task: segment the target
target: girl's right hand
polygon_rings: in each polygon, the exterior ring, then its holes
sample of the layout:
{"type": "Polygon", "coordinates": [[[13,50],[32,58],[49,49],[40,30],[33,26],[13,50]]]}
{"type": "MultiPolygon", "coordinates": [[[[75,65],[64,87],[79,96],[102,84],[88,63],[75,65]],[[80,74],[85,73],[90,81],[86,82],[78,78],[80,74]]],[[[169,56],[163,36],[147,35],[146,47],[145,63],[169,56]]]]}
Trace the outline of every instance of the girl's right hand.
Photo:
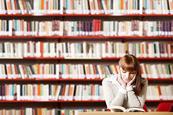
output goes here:
{"type": "Polygon", "coordinates": [[[123,80],[121,76],[121,74],[118,78],[118,81],[123,88],[126,88],[126,84],[123,80]]]}

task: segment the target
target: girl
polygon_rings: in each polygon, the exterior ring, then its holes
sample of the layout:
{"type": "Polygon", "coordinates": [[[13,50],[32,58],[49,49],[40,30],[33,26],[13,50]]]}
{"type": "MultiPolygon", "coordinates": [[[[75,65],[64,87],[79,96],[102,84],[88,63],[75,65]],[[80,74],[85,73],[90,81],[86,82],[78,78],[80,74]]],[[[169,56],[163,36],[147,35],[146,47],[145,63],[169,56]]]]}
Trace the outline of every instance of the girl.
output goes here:
{"type": "Polygon", "coordinates": [[[104,96],[106,103],[108,109],[109,109],[114,106],[121,106],[125,108],[137,107],[138,108],[143,108],[145,101],[146,95],[146,91],[148,83],[146,79],[141,78],[141,70],[140,65],[136,57],[128,54],[129,55],[126,55],[119,60],[119,72],[118,76],[115,76],[103,79],[102,83],[104,96]]]}

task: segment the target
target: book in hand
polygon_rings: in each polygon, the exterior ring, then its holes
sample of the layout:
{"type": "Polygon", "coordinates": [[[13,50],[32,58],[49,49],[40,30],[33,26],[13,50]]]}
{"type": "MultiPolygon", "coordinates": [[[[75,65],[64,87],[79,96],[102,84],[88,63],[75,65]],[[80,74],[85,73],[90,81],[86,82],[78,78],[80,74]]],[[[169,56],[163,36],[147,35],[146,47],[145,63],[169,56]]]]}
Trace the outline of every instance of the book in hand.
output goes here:
{"type": "Polygon", "coordinates": [[[132,107],[134,108],[127,108],[127,109],[121,106],[113,106],[111,107],[110,108],[111,112],[144,112],[146,111],[142,108],[132,107]]]}

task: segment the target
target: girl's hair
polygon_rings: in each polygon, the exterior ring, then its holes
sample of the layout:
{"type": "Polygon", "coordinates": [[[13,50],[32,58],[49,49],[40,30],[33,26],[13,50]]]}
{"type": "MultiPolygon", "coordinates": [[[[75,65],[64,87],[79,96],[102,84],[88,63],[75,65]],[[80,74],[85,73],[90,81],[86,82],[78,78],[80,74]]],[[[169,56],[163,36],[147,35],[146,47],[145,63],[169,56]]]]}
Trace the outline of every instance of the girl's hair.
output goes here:
{"type": "Polygon", "coordinates": [[[140,65],[136,57],[133,55],[128,54],[128,55],[123,56],[119,61],[119,65],[124,71],[135,72],[136,72],[136,77],[133,83],[131,83],[135,85],[135,89],[134,90],[136,95],[139,95],[141,91],[143,86],[141,74],[141,70],[140,65]]]}

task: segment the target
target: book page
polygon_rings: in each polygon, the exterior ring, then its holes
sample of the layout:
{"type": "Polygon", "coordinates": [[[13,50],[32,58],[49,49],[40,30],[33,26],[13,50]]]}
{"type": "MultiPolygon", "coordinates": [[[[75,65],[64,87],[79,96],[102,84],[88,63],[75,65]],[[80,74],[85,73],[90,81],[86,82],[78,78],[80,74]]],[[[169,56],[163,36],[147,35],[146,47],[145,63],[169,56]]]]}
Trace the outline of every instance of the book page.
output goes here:
{"type": "Polygon", "coordinates": [[[142,108],[129,108],[125,111],[130,112],[144,112],[146,111],[142,108]]]}
{"type": "Polygon", "coordinates": [[[146,111],[142,108],[127,108],[127,109],[121,106],[112,106],[114,107],[110,107],[111,112],[144,112],[146,111]]]}
{"type": "Polygon", "coordinates": [[[114,107],[110,107],[111,112],[125,112],[126,110],[124,107],[120,106],[112,106],[114,107]]]}

